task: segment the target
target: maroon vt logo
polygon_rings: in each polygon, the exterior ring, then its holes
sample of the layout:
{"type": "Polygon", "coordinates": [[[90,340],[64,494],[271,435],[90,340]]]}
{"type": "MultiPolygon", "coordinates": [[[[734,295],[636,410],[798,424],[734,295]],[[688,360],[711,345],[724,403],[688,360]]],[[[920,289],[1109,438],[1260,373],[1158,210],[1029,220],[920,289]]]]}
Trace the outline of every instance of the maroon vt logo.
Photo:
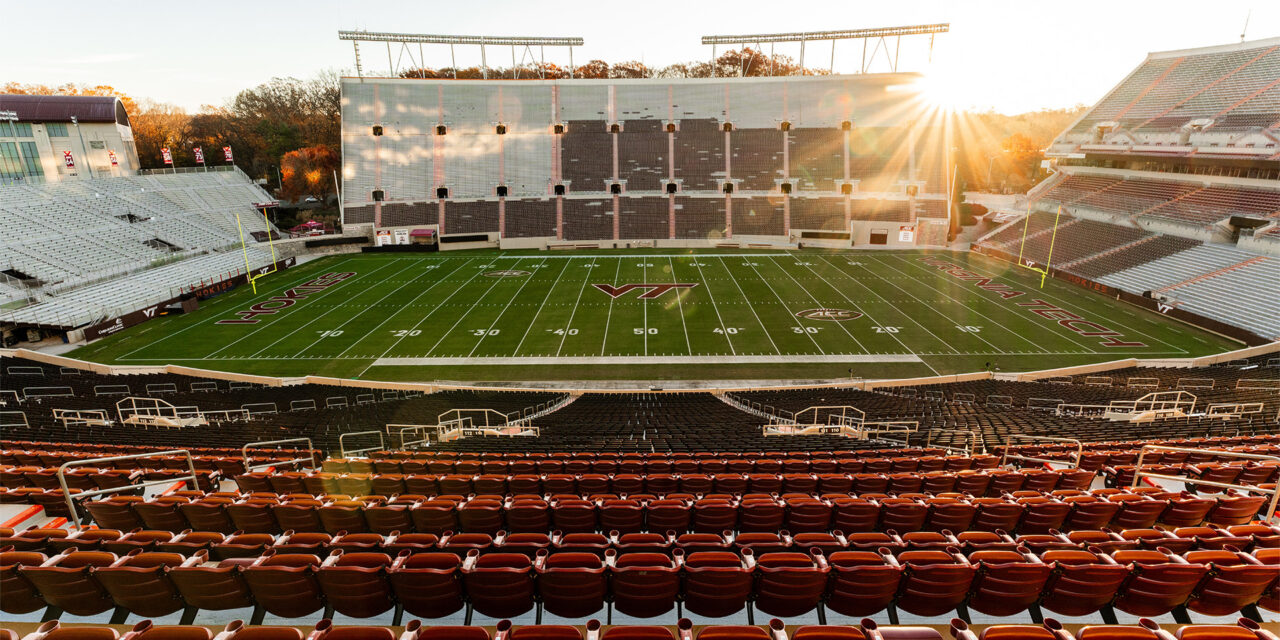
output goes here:
{"type": "Polygon", "coordinates": [[[658,284],[630,283],[615,287],[607,284],[593,284],[594,287],[609,295],[613,298],[621,297],[631,290],[644,290],[646,291],[637,297],[640,299],[652,299],[657,298],[674,289],[696,287],[698,283],[664,283],[658,284]]]}

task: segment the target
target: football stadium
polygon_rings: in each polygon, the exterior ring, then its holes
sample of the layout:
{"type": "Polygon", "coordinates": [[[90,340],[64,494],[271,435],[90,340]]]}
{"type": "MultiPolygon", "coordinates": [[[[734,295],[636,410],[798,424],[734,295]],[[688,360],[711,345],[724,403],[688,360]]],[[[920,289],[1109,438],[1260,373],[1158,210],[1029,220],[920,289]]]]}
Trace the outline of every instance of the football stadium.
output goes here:
{"type": "MultiPolygon", "coordinates": [[[[1120,80],[1075,108],[1005,118],[949,105],[931,65],[939,42],[981,37],[949,22],[786,32],[702,36],[711,61],[659,67],[581,59],[612,27],[576,15],[582,36],[441,35],[357,29],[310,35],[351,65],[321,88],[278,79],[193,115],[103,86],[5,84],[0,112],[0,640],[1279,640],[1280,612],[1280,36],[1107,56],[1097,75],[1120,80]]],[[[1039,60],[1043,73],[1067,73],[1083,63],[1069,56],[1039,60]]]]}

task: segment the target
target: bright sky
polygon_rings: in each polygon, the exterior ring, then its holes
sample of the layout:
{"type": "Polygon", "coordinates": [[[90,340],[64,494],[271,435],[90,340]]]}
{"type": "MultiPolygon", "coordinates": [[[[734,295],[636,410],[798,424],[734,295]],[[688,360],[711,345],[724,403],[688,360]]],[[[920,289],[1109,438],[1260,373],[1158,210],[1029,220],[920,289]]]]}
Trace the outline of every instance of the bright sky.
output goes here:
{"type": "MultiPolygon", "coordinates": [[[[710,47],[699,44],[701,35],[859,28],[950,22],[951,33],[938,35],[929,64],[927,35],[903,39],[900,71],[928,71],[961,108],[991,108],[1008,113],[1094,103],[1150,52],[1238,42],[1249,11],[1248,40],[1280,36],[1280,1],[1244,0],[1219,4],[1182,0],[1132,1],[936,0],[734,1],[648,0],[641,2],[490,0],[393,2],[386,0],[131,1],[121,2],[66,0],[59,3],[11,2],[0,9],[5,45],[0,60],[0,81],[109,84],[137,98],[148,97],[194,110],[202,104],[220,104],[240,90],[279,76],[308,77],[324,67],[351,72],[354,68],[351,43],[337,40],[338,29],[470,35],[582,36],[586,46],[574,50],[575,63],[597,58],[611,62],[639,59],[652,66],[710,57],[710,47]]],[[[855,72],[860,64],[861,44],[844,40],[835,48],[835,71],[855,72]]],[[[387,69],[385,46],[361,45],[366,68],[387,69]]],[[[827,65],[832,57],[829,44],[810,43],[805,63],[827,65]]],[[[449,65],[449,47],[426,45],[427,63],[436,67],[449,65]]],[[[458,48],[458,65],[479,64],[477,47],[458,48]]],[[[488,48],[490,63],[509,66],[510,49],[488,48]]],[[[567,64],[567,52],[547,50],[548,61],[567,64]]],[[[798,45],[779,46],[778,52],[798,56],[798,45]]]]}

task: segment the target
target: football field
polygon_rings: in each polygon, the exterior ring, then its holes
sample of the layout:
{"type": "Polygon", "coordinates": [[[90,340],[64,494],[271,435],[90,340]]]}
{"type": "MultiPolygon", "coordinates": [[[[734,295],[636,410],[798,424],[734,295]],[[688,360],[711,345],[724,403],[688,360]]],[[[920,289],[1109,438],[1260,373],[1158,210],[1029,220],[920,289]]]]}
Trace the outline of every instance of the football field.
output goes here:
{"type": "Polygon", "coordinates": [[[312,374],[390,380],[585,380],[886,378],[952,373],[994,368],[1013,372],[1135,357],[1188,357],[1220,352],[1238,346],[1223,338],[1052,279],[1041,290],[1038,275],[979,255],[947,252],[831,251],[666,251],[649,249],[626,252],[467,252],[416,254],[353,254],[321,258],[261,279],[256,295],[246,286],[202,302],[196,313],[161,317],[73,351],[69,356],[107,363],[139,365],[173,364],[285,376],[312,374]]]}

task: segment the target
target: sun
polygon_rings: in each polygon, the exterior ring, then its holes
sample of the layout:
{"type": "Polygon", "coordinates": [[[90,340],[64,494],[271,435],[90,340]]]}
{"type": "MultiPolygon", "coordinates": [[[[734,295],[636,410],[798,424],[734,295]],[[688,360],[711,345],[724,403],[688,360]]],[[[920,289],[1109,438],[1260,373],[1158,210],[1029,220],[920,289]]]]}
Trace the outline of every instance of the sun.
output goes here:
{"type": "Polygon", "coordinates": [[[954,112],[963,110],[967,103],[966,96],[968,89],[959,79],[956,75],[947,73],[940,69],[935,68],[924,74],[916,83],[919,92],[924,103],[938,110],[945,112],[954,112]]]}

